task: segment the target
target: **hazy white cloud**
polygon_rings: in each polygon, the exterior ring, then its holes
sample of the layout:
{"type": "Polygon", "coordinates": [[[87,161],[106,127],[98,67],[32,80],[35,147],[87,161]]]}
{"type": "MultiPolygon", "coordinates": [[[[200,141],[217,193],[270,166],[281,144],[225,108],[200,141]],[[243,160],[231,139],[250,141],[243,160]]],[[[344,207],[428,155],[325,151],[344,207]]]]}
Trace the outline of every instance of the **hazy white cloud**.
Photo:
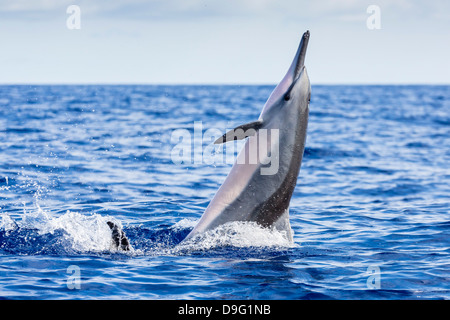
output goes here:
{"type": "Polygon", "coordinates": [[[0,39],[3,48],[0,52],[0,82],[109,82],[220,83],[275,83],[281,78],[295,51],[300,35],[309,28],[312,35],[307,61],[312,81],[326,83],[441,82],[450,82],[449,56],[450,0],[431,0],[427,2],[415,0],[223,0],[20,0],[0,0],[0,39]],[[81,30],[71,31],[66,29],[67,7],[73,3],[81,7],[81,30]],[[375,4],[381,8],[381,30],[371,31],[366,28],[367,6],[375,4]]]}
{"type": "Polygon", "coordinates": [[[312,19],[318,19],[332,16],[338,19],[349,20],[360,20],[369,5],[375,4],[382,8],[383,13],[399,17],[422,16],[447,17],[441,13],[450,11],[450,1],[444,0],[431,0],[425,3],[420,0],[320,0],[313,1],[307,0],[228,0],[224,1],[210,0],[16,0],[12,1],[6,0],[0,0],[0,14],[29,13],[53,15],[73,4],[79,5],[83,11],[93,15],[95,14],[106,17],[111,16],[115,18],[148,18],[157,17],[167,19],[196,19],[200,17],[234,16],[263,18],[269,16],[279,16],[283,18],[312,19]]]}
{"type": "Polygon", "coordinates": [[[7,1],[4,0],[0,2],[0,12],[18,12],[41,11],[45,11],[54,10],[68,5],[74,1],[68,0],[21,0],[7,1]]]}

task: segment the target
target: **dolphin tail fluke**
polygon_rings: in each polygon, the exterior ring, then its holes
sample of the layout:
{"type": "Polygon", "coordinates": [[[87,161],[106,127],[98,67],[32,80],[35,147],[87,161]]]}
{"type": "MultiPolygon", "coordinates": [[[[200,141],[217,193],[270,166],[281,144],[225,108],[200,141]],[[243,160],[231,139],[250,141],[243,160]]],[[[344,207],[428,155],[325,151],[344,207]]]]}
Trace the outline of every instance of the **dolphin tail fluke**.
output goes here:
{"type": "Polygon", "coordinates": [[[131,246],[128,239],[125,234],[123,230],[116,224],[110,221],[106,222],[110,228],[112,232],[112,238],[118,250],[129,251],[131,250],[131,246]]]}

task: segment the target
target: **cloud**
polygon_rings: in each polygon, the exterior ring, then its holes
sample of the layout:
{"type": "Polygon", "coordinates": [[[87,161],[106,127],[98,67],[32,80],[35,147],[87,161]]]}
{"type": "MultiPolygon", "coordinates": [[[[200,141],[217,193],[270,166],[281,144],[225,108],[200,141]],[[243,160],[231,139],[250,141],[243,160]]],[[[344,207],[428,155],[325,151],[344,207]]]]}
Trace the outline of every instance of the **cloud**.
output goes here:
{"type": "Polygon", "coordinates": [[[176,19],[190,19],[226,17],[256,18],[263,19],[267,17],[278,17],[284,19],[294,18],[299,19],[316,19],[335,18],[339,20],[360,20],[366,9],[370,4],[376,4],[382,8],[383,13],[401,18],[431,16],[440,17],[442,12],[449,12],[450,8],[449,2],[445,0],[434,0],[425,4],[418,0],[399,0],[395,1],[385,0],[320,0],[316,1],[300,0],[230,0],[224,1],[208,0],[72,0],[16,0],[12,1],[1,1],[0,6],[0,14],[4,17],[18,17],[25,15],[48,17],[64,10],[70,5],[74,4],[79,5],[84,13],[104,18],[123,19],[147,19],[154,18],[171,20],[176,19]]]}
{"type": "Polygon", "coordinates": [[[0,3],[0,12],[3,16],[8,13],[17,17],[21,14],[47,16],[52,15],[63,10],[72,4],[79,5],[83,12],[103,17],[121,18],[125,19],[134,18],[191,19],[225,17],[244,17],[249,18],[256,17],[263,18],[269,16],[287,17],[291,16],[307,18],[311,16],[326,15],[335,12],[345,12],[352,8],[357,10],[361,7],[356,0],[343,0],[339,1],[329,0],[316,1],[298,0],[286,0],[282,1],[272,0],[229,0],[225,1],[209,0],[100,0],[94,1],[90,0],[14,0],[0,3]]]}
{"type": "Polygon", "coordinates": [[[0,82],[29,81],[65,81],[168,82],[174,81],[203,83],[212,82],[230,83],[235,82],[277,82],[296,49],[298,35],[309,28],[313,36],[307,61],[315,81],[329,82],[387,82],[397,75],[396,81],[425,81],[420,72],[426,71],[428,81],[448,82],[447,59],[449,52],[448,40],[450,1],[436,0],[424,3],[418,0],[319,0],[315,1],[299,0],[164,0],[17,0],[13,1],[0,1],[0,36],[4,48],[0,55],[5,70],[0,74],[0,82]],[[82,30],[72,31],[66,29],[67,7],[73,3],[81,7],[82,30]],[[367,8],[371,3],[381,7],[382,30],[371,31],[366,28],[367,8]],[[402,71],[417,70],[415,80],[402,71]],[[418,61],[423,62],[418,66],[411,68],[418,61]]]}

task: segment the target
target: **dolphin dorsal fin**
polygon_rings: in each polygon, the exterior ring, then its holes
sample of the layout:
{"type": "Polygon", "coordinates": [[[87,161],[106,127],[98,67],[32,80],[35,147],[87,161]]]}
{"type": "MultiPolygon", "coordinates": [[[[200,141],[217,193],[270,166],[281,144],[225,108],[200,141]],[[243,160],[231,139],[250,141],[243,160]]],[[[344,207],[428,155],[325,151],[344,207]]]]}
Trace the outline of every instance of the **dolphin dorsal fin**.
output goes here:
{"type": "Polygon", "coordinates": [[[219,144],[229,142],[229,141],[240,140],[247,138],[247,137],[255,135],[258,130],[262,127],[263,123],[261,120],[260,120],[248,123],[239,126],[229,131],[215,141],[214,144],[219,144]]]}

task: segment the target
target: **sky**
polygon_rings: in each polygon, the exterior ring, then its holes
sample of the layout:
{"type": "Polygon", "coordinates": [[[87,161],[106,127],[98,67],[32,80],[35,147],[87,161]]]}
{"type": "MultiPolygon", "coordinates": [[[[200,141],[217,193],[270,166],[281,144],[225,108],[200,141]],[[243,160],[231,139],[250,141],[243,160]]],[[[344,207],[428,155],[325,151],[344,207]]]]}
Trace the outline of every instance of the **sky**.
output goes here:
{"type": "Polygon", "coordinates": [[[303,32],[310,30],[311,35],[305,64],[312,84],[450,84],[450,1],[446,0],[308,0],[78,0],[0,0],[0,84],[276,84],[281,80],[291,63],[303,32]],[[66,22],[74,22],[72,12],[66,13],[70,5],[79,6],[79,29],[69,29],[66,22]],[[372,5],[377,6],[379,15],[367,9],[372,5]],[[368,21],[376,23],[376,28],[368,28],[368,21]]]}

